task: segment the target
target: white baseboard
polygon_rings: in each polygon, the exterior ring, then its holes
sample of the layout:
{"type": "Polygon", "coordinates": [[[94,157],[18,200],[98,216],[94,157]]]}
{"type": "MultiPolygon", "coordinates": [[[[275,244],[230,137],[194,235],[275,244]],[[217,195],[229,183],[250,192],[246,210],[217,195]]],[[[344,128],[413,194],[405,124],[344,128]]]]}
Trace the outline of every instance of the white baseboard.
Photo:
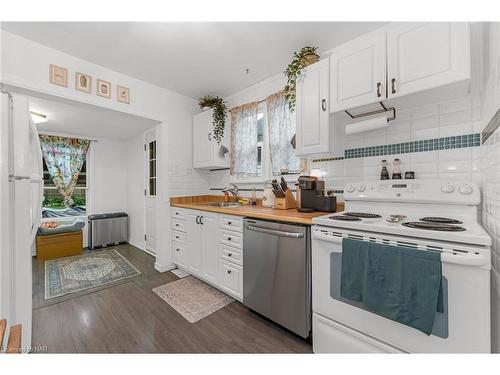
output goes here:
{"type": "Polygon", "coordinates": [[[145,245],[146,244],[142,241],[136,241],[132,239],[129,239],[128,243],[144,251],[146,250],[145,245]]]}
{"type": "Polygon", "coordinates": [[[161,265],[156,262],[155,261],[154,268],[159,272],[166,272],[176,268],[176,266],[175,264],[165,265],[161,265]]]}

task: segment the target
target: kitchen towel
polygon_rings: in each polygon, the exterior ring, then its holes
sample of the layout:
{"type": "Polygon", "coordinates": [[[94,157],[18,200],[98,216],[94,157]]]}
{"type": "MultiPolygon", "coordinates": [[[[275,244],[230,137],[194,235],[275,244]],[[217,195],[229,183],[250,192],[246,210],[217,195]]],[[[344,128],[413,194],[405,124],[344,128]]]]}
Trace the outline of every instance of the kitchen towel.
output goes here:
{"type": "Polygon", "coordinates": [[[390,319],[417,329],[428,335],[432,332],[435,313],[443,310],[442,301],[442,274],[440,254],[436,252],[418,250],[410,248],[349,239],[343,239],[342,248],[341,297],[361,302],[371,311],[390,319]]]}

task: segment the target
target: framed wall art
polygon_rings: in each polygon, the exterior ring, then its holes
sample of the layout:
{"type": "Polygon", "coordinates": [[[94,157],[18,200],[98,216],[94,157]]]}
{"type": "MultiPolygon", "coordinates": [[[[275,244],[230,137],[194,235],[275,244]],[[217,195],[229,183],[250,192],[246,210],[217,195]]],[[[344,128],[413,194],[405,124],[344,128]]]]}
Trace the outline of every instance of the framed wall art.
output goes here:
{"type": "Polygon", "coordinates": [[[120,86],[118,84],[117,89],[117,99],[118,101],[123,103],[130,104],[130,89],[126,87],[120,86]]]}
{"type": "Polygon", "coordinates": [[[98,79],[97,81],[96,88],[96,92],[98,96],[104,97],[110,99],[111,97],[111,84],[110,82],[98,79]]]}
{"type": "Polygon", "coordinates": [[[65,68],[51,64],[49,66],[49,77],[50,83],[64,87],[68,87],[68,70],[65,68]]]}
{"type": "Polygon", "coordinates": [[[75,89],[81,91],[88,93],[91,93],[91,82],[92,78],[88,75],[83,73],[77,72],[75,74],[75,89]]]}

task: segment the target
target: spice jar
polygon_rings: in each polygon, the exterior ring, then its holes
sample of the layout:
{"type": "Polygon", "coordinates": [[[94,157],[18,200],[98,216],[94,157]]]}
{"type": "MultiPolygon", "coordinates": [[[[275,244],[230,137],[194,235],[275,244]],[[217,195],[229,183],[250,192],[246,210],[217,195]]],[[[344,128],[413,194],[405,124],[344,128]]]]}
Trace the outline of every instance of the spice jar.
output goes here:
{"type": "Polygon", "coordinates": [[[387,160],[382,160],[381,163],[382,169],[381,167],[381,172],[380,179],[383,180],[387,180],[391,177],[389,177],[389,173],[387,167],[387,160]]]}
{"type": "Polygon", "coordinates": [[[392,179],[402,179],[402,176],[400,166],[400,161],[399,159],[395,159],[394,158],[392,179]]]}

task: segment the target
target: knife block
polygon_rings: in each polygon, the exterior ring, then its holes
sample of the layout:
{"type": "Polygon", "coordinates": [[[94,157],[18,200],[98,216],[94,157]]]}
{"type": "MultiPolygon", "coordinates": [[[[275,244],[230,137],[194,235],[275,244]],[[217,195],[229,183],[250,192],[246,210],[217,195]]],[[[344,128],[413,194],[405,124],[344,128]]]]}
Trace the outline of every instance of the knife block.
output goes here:
{"type": "Polygon", "coordinates": [[[276,198],[274,208],[279,209],[290,209],[297,208],[297,203],[290,189],[285,190],[285,197],[283,198],[276,198]]]}

